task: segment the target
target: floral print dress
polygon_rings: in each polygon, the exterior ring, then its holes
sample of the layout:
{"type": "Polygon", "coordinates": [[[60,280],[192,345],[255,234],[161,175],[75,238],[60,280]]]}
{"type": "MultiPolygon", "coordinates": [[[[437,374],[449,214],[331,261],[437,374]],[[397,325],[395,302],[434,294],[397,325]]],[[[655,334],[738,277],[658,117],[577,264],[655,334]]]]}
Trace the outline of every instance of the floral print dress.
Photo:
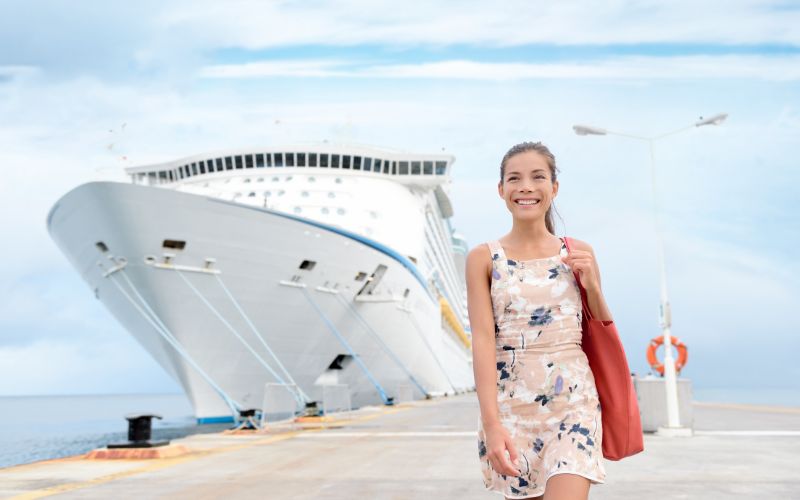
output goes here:
{"type": "Polygon", "coordinates": [[[480,418],[478,424],[478,452],[485,488],[512,498],[525,498],[542,495],[548,478],[556,474],[571,473],[586,477],[594,484],[604,484],[605,472],[602,462],[602,437],[601,410],[594,378],[581,345],[582,332],[581,325],[582,307],[579,289],[571,268],[560,260],[568,254],[565,241],[561,237],[561,250],[558,256],[521,261],[507,258],[499,241],[488,242],[492,260],[491,293],[495,323],[498,410],[501,423],[508,431],[519,455],[520,476],[507,476],[494,471],[488,460],[485,437],[480,418]]]}

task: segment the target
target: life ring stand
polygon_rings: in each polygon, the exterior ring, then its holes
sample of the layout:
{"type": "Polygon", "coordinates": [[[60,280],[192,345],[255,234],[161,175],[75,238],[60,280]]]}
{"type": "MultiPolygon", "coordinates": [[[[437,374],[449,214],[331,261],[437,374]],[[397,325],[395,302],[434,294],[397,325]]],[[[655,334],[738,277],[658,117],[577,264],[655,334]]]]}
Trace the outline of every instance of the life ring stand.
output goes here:
{"type": "MultiPolygon", "coordinates": [[[[664,337],[663,335],[651,340],[647,350],[647,360],[652,369],[659,372],[660,375],[664,376],[664,364],[659,361],[656,355],[657,350],[664,342],[664,337]]],[[[684,367],[687,361],[688,353],[686,345],[681,342],[677,337],[671,335],[670,340],[672,345],[675,346],[678,352],[678,358],[675,362],[675,369],[677,374],[684,367]]]]}

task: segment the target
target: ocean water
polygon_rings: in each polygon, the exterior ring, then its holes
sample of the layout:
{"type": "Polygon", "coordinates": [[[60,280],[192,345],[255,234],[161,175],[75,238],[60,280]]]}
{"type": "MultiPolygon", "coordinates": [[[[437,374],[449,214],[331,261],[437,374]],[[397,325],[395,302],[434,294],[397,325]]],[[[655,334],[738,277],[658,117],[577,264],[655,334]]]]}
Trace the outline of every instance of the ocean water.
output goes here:
{"type": "Polygon", "coordinates": [[[220,432],[233,424],[196,424],[189,402],[183,394],[146,395],[31,396],[15,397],[0,397],[0,467],[80,454],[105,446],[109,443],[127,441],[128,422],[123,415],[144,412],[160,414],[164,420],[153,419],[152,439],[172,439],[201,432],[220,432]]]}

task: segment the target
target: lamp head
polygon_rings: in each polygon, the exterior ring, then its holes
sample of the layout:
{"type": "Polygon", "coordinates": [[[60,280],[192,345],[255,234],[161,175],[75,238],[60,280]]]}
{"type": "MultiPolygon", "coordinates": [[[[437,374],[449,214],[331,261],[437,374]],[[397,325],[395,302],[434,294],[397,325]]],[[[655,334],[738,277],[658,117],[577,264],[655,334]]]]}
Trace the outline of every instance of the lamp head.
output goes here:
{"type": "Polygon", "coordinates": [[[728,113],[720,113],[705,119],[702,118],[694,124],[698,127],[706,125],[719,125],[728,117],[728,113]]]}
{"type": "Polygon", "coordinates": [[[608,133],[605,129],[583,125],[573,125],[573,129],[577,135],[605,135],[608,133]]]}

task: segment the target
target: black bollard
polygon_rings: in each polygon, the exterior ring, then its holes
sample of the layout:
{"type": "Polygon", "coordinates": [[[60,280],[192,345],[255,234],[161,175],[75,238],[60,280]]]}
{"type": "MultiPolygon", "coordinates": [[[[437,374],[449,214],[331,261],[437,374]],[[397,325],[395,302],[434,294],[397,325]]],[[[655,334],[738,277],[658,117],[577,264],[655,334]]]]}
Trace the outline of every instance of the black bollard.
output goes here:
{"type": "Polygon", "coordinates": [[[125,416],[128,421],[128,442],[122,443],[112,443],[107,445],[108,449],[117,448],[149,448],[168,445],[170,440],[151,441],[152,427],[152,418],[162,419],[162,416],[155,414],[130,414],[125,416]]]}

